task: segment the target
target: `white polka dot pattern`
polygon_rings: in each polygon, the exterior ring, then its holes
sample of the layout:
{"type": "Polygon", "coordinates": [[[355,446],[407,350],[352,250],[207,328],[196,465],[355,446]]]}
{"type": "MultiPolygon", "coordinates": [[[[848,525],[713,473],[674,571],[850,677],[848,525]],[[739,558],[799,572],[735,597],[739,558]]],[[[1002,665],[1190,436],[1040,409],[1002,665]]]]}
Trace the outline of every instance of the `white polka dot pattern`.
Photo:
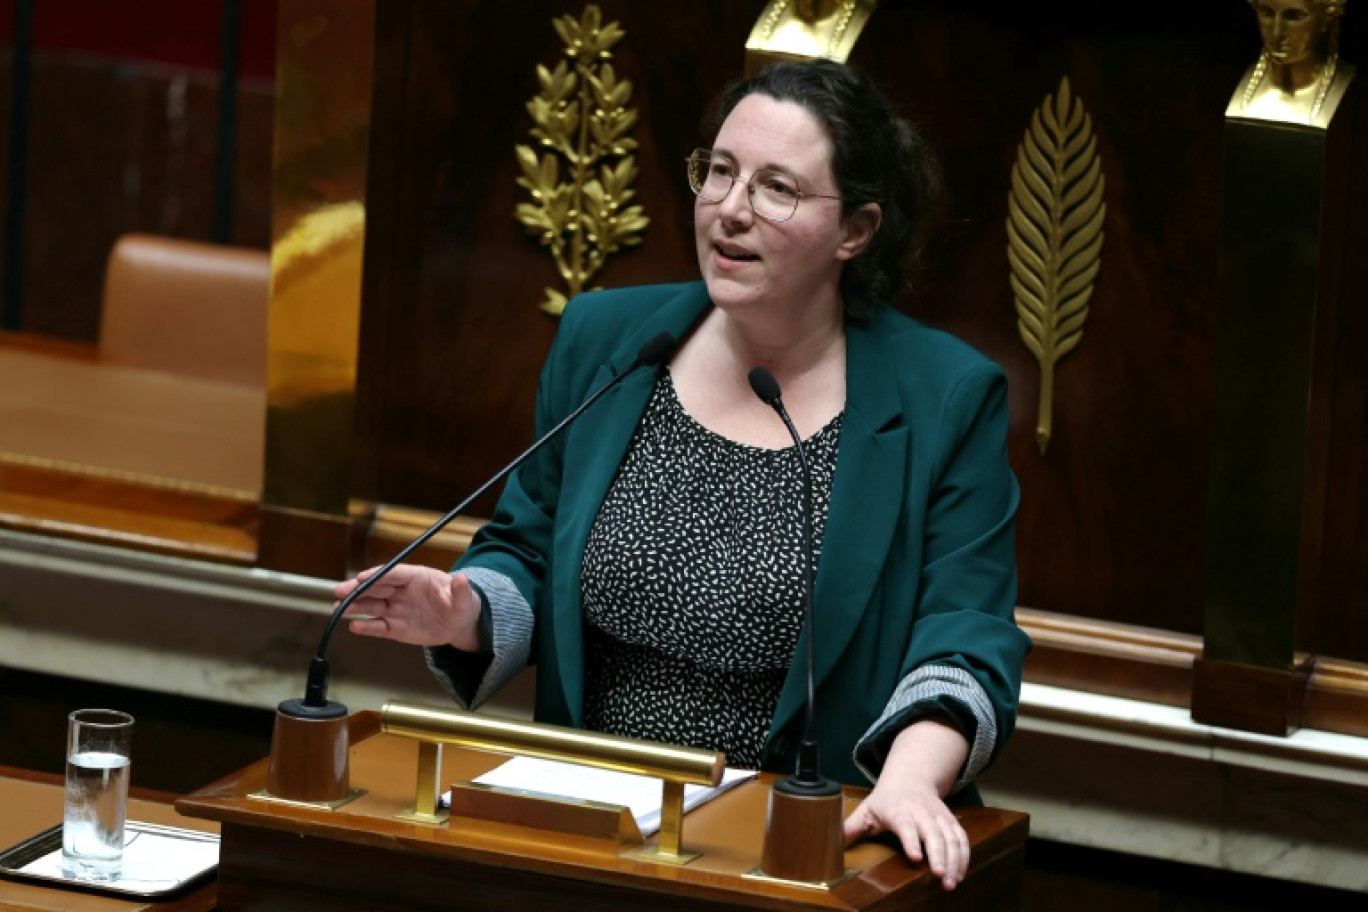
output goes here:
{"type": "MultiPolygon", "coordinates": [[[[741,444],[712,433],[687,415],[677,397],[668,371],[664,369],[625,459],[595,521],[585,548],[581,579],[586,625],[586,725],[594,730],[723,751],[733,766],[759,767],[764,741],[802,622],[802,493],[800,456],[793,447],[773,451],[741,444]]],[[[814,565],[820,550],[839,444],[841,415],[805,442],[813,478],[814,565]]]]}

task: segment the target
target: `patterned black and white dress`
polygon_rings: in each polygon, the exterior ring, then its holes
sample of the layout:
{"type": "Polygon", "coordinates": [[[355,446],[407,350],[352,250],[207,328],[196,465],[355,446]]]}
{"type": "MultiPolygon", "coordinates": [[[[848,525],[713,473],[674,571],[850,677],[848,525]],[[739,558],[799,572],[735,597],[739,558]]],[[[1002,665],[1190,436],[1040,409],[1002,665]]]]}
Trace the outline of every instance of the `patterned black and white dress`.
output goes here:
{"type": "MultiPolygon", "coordinates": [[[[802,625],[802,485],[799,455],[794,447],[772,450],[745,445],[712,433],[689,416],[679,401],[668,370],[663,370],[623,463],[589,533],[581,577],[586,629],[586,726],[599,731],[723,751],[730,766],[759,768],[763,745],[802,625]]],[[[805,441],[813,483],[814,569],[819,554],[836,465],[842,415],[805,441]]]]}

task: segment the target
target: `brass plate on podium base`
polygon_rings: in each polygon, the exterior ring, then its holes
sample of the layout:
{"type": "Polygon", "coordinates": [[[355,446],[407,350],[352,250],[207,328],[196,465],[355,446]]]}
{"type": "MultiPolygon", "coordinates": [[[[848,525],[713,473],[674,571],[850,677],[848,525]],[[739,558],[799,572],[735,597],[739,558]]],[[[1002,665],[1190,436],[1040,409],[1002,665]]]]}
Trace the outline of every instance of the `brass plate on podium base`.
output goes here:
{"type": "Polygon", "coordinates": [[[247,795],[250,800],[261,801],[288,806],[332,811],[342,807],[365,795],[367,790],[353,787],[349,789],[348,795],[340,799],[324,802],[299,801],[277,797],[264,789],[247,795]]]}
{"type": "Polygon", "coordinates": [[[434,814],[422,813],[411,807],[404,812],[396,814],[396,819],[431,826],[444,826],[450,821],[450,814],[446,811],[440,811],[434,814]]]}
{"type": "Polygon", "coordinates": [[[621,856],[625,858],[661,864],[681,866],[686,865],[700,857],[702,853],[685,850],[677,852],[667,852],[651,846],[638,848],[622,851],[621,856]]]}
{"type": "Polygon", "coordinates": [[[765,873],[760,867],[756,867],[742,875],[748,879],[799,888],[825,891],[829,891],[852,876],[856,872],[847,868],[842,875],[834,880],[819,882],[798,881],[775,877],[765,873]]]}

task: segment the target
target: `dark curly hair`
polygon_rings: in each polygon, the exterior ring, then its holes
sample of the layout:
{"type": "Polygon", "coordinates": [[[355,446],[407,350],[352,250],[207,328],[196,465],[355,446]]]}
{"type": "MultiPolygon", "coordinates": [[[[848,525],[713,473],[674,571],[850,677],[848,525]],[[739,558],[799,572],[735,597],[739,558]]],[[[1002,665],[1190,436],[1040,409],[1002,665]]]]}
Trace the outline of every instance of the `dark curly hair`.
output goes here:
{"type": "Polygon", "coordinates": [[[758,94],[801,105],[819,121],[832,144],[832,171],[843,200],[843,214],[849,216],[865,203],[878,202],[882,212],[881,224],[866,248],[845,266],[840,285],[847,315],[854,319],[866,319],[879,303],[889,304],[907,283],[907,270],[921,259],[929,231],[944,205],[944,185],[937,159],[923,135],[895,112],[890,102],[866,75],[850,66],[823,59],[776,62],[725,89],[709,126],[714,137],[731,111],[747,96],[758,94]]]}

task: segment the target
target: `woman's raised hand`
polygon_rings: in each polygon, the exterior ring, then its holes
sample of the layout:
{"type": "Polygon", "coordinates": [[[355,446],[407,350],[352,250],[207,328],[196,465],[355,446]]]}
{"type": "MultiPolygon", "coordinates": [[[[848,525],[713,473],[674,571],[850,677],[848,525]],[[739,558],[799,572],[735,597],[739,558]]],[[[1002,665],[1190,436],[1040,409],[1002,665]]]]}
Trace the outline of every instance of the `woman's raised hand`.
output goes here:
{"type": "MultiPolygon", "coordinates": [[[[464,573],[447,573],[433,568],[400,563],[348,607],[349,630],[356,634],[390,639],[411,645],[428,646],[450,645],[465,651],[478,651],[480,602],[464,573]]],[[[335,594],[339,602],[379,569],[371,568],[338,585],[335,594]]]]}

